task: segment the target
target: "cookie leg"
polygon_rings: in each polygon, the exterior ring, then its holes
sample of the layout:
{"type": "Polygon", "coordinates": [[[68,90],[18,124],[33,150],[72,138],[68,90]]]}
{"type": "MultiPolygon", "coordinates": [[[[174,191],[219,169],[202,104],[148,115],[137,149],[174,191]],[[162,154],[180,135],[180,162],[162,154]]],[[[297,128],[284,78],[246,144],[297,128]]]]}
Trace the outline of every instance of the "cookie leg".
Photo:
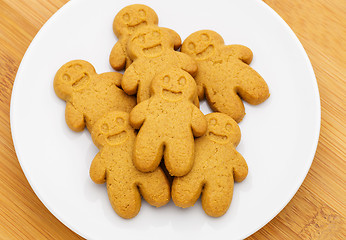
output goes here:
{"type": "Polygon", "coordinates": [[[134,183],[130,183],[125,181],[125,180],[121,182],[117,181],[109,182],[107,179],[107,189],[110,202],[113,208],[118,215],[123,218],[129,219],[135,217],[138,213],[140,209],[141,205],[141,199],[139,191],[134,183]]]}
{"type": "Polygon", "coordinates": [[[163,151],[163,142],[159,136],[150,136],[149,132],[142,131],[146,129],[141,129],[136,139],[134,150],[134,155],[133,162],[135,166],[139,171],[146,172],[150,172],[155,170],[159,165],[162,157],[163,151]]]}
{"type": "Polygon", "coordinates": [[[157,168],[154,172],[148,173],[143,173],[140,175],[140,179],[138,185],[141,194],[146,201],[150,204],[157,207],[160,207],[168,203],[170,199],[170,188],[169,183],[162,169],[161,168],[157,168]]]}
{"type": "Polygon", "coordinates": [[[204,210],[209,216],[216,217],[220,217],[226,213],[231,203],[233,194],[233,187],[234,183],[233,181],[233,177],[221,177],[215,176],[215,179],[208,179],[204,187],[201,199],[202,201],[202,206],[204,210]]]}
{"type": "Polygon", "coordinates": [[[167,142],[165,151],[164,156],[165,165],[170,175],[175,176],[183,176],[187,174],[191,169],[193,165],[194,157],[194,142],[193,137],[190,139],[172,139],[168,142],[167,142]]]}
{"type": "Polygon", "coordinates": [[[183,177],[178,177],[174,178],[172,186],[172,200],[174,201],[175,205],[184,208],[190,207],[194,205],[198,199],[201,193],[203,184],[203,180],[201,175],[199,176],[190,172],[189,174],[183,177]]]}
{"type": "Polygon", "coordinates": [[[85,127],[85,122],[83,113],[79,112],[74,106],[71,102],[66,102],[65,115],[65,120],[70,129],[77,132],[83,131],[85,127]]]}
{"type": "Polygon", "coordinates": [[[224,113],[232,117],[236,122],[240,122],[243,118],[245,114],[245,109],[242,101],[240,97],[236,94],[235,90],[231,89],[227,89],[223,91],[214,91],[211,89],[207,89],[206,92],[206,96],[209,106],[215,111],[224,113]]]}

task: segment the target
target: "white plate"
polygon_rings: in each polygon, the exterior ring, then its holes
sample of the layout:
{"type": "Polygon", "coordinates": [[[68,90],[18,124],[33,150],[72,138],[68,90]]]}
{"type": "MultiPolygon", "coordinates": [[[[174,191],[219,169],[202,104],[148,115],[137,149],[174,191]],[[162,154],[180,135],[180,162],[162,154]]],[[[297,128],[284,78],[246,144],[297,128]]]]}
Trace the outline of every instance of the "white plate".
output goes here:
{"type": "MultiPolygon", "coordinates": [[[[313,159],[318,140],[320,125],[320,106],[318,88],[311,64],[301,44],[286,23],[271,9],[261,1],[257,0],[192,1],[176,0],[172,3],[157,0],[153,1],[73,0],[60,9],[42,28],[30,45],[23,59],[17,74],[13,89],[11,105],[11,123],[13,140],[20,164],[30,184],[39,198],[50,211],[67,226],[82,236],[89,239],[139,239],[186,239],[218,239],[223,236],[229,239],[238,239],[247,237],[269,222],[292,198],[305,178],[313,159]],[[83,59],[91,62],[99,73],[112,71],[108,61],[108,56],[116,40],[112,30],[112,24],[115,14],[126,5],[141,2],[149,5],[159,14],[160,25],[174,29],[185,39],[189,34],[201,29],[212,29],[218,32],[224,37],[226,44],[244,44],[254,51],[254,59],[251,66],[263,76],[269,86],[271,96],[266,102],[257,106],[246,105],[246,116],[240,125],[242,132],[242,141],[237,149],[245,158],[249,167],[249,175],[243,182],[235,185],[233,202],[226,215],[217,219],[206,216],[199,201],[194,207],[184,210],[175,206],[172,202],[161,208],[157,209],[144,202],[138,216],[131,220],[125,220],[117,216],[110,206],[104,185],[96,185],[90,179],[88,173],[90,164],[94,156],[98,151],[92,142],[88,132],[76,133],[69,130],[64,119],[65,102],[57,98],[53,90],[53,77],[61,65],[72,59],[83,59]]],[[[204,102],[201,108],[206,113],[210,111],[204,102]]]]}

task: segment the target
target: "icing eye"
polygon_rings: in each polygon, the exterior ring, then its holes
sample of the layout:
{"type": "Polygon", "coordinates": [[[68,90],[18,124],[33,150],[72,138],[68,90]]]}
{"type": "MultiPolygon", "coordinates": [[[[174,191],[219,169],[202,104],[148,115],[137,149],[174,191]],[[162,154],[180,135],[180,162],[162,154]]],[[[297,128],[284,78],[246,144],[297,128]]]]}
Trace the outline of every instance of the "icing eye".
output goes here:
{"type": "Polygon", "coordinates": [[[127,13],[125,13],[122,17],[122,18],[125,22],[129,22],[130,20],[130,15],[127,13]]]}
{"type": "Polygon", "coordinates": [[[229,123],[228,122],[225,126],[226,130],[230,132],[232,129],[232,125],[229,123]]]}
{"type": "Polygon", "coordinates": [[[170,79],[170,78],[167,74],[163,79],[163,81],[165,84],[169,83],[170,79]]]}
{"type": "Polygon", "coordinates": [[[143,18],[144,17],[146,16],[146,12],[142,9],[141,8],[138,12],[139,16],[143,18]]]}
{"type": "Polygon", "coordinates": [[[63,74],[62,79],[65,81],[69,82],[71,79],[69,75],[67,74],[63,74]]]}
{"type": "Polygon", "coordinates": [[[209,40],[209,36],[206,34],[201,34],[201,39],[204,41],[208,41],[209,40]]]}
{"type": "Polygon", "coordinates": [[[107,123],[103,123],[101,126],[101,131],[105,133],[109,131],[109,125],[107,123]]]}
{"type": "Polygon", "coordinates": [[[182,86],[184,86],[186,84],[186,80],[185,77],[181,77],[178,81],[178,84],[182,86]]]}
{"type": "Polygon", "coordinates": [[[122,117],[118,117],[117,116],[116,121],[118,125],[123,125],[125,121],[122,117]]]}
{"type": "Polygon", "coordinates": [[[217,120],[214,118],[213,118],[209,120],[209,125],[214,126],[217,124],[217,120]]]}
{"type": "Polygon", "coordinates": [[[188,44],[188,48],[192,51],[196,50],[195,49],[195,44],[191,42],[188,44]]]}
{"type": "Polygon", "coordinates": [[[80,70],[82,69],[82,66],[79,64],[76,64],[72,66],[75,68],[73,69],[80,70]]]}

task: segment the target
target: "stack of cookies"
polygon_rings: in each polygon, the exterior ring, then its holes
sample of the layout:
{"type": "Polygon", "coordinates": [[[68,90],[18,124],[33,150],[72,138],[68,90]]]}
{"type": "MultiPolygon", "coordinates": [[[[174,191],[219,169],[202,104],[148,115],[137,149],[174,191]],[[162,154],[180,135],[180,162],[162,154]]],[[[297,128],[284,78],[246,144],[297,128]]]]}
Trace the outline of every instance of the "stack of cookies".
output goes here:
{"type": "Polygon", "coordinates": [[[100,150],[91,163],[90,176],[95,183],[106,183],[110,202],[116,213],[123,218],[133,218],[138,214],[141,204],[141,196],[150,204],[157,207],[167,204],[171,197],[176,205],[184,208],[193,206],[201,195],[203,209],[209,216],[218,217],[226,213],[232,201],[234,181],[240,182],[247,176],[248,168],[244,158],[235,150],[241,138],[240,128],[237,123],[241,121],[245,114],[243,100],[251,104],[258,104],[266,100],[269,96],[268,86],[260,75],[248,65],[252,59],[252,51],[243,45],[225,45],[222,37],[214,31],[204,30],[193,33],[181,44],[181,38],[174,30],[157,26],[158,18],[154,10],[145,5],[135,4],[123,8],[115,17],[113,25],[114,32],[119,39],[112,49],[109,60],[112,67],[117,71],[124,70],[124,74],[113,72],[98,74],[90,63],[82,60],[74,60],[63,65],[56,74],[54,81],[54,88],[58,97],[66,101],[65,119],[68,126],[74,131],[81,131],[86,127],[90,131],[93,142],[100,150]],[[199,100],[205,98],[214,112],[205,116],[199,109],[199,100]]]}

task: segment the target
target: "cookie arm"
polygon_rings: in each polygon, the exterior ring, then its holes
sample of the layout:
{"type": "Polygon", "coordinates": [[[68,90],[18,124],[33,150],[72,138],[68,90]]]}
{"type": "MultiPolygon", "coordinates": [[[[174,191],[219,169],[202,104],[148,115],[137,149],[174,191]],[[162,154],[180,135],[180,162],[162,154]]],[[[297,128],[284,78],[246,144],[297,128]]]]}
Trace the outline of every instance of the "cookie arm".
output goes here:
{"type": "Polygon", "coordinates": [[[130,117],[129,118],[131,126],[136,129],[139,129],[142,125],[145,120],[147,111],[149,106],[149,99],[138,104],[134,107],[130,113],[130,117]]]}
{"type": "Polygon", "coordinates": [[[102,157],[100,151],[95,157],[92,162],[90,168],[89,175],[90,173],[90,178],[96,183],[101,184],[105,182],[106,180],[106,167],[104,159],[102,157]]]}
{"type": "Polygon", "coordinates": [[[197,93],[199,100],[203,100],[205,96],[204,86],[200,84],[197,84],[197,93]]]}
{"type": "Polygon", "coordinates": [[[125,68],[126,60],[126,54],[125,49],[123,45],[119,40],[113,47],[110,54],[109,61],[113,69],[117,70],[121,70],[125,68]]]}
{"type": "Polygon", "coordinates": [[[262,78],[260,74],[255,71],[255,70],[245,63],[239,62],[236,67],[238,69],[238,74],[239,84],[237,88],[237,94],[241,96],[241,98],[250,104],[256,105],[261,103],[265,101],[270,95],[268,86],[264,79],[262,78]]]}
{"type": "Polygon", "coordinates": [[[234,44],[236,45],[230,45],[226,46],[223,54],[225,54],[229,57],[233,57],[237,58],[247,64],[250,64],[253,58],[253,54],[251,50],[247,47],[242,45],[238,45],[234,44]]]}
{"type": "Polygon", "coordinates": [[[188,55],[184,53],[180,52],[176,52],[177,56],[179,60],[180,66],[181,68],[189,73],[193,76],[195,76],[197,72],[198,67],[196,61],[194,60],[188,55]]]}
{"type": "Polygon", "coordinates": [[[193,100],[193,104],[198,108],[200,107],[199,99],[198,95],[196,95],[193,100]]]}
{"type": "Polygon", "coordinates": [[[177,32],[171,29],[162,27],[162,29],[166,30],[169,33],[173,40],[174,44],[174,49],[176,50],[180,48],[181,44],[181,38],[177,32]]]}
{"type": "Polygon", "coordinates": [[[140,76],[137,73],[135,69],[135,63],[133,64],[131,64],[126,70],[123,76],[121,83],[122,88],[127,94],[132,95],[136,94],[138,86],[140,80],[140,76]]]}
{"type": "Polygon", "coordinates": [[[105,72],[107,73],[103,73],[99,75],[101,78],[101,79],[106,81],[108,80],[115,83],[116,86],[121,87],[121,80],[123,75],[121,73],[115,72],[105,72]]]}
{"type": "Polygon", "coordinates": [[[248,168],[247,164],[245,160],[241,154],[235,150],[235,158],[233,159],[234,163],[233,172],[234,176],[234,180],[237,182],[239,182],[243,181],[246,177],[248,173],[248,168]]]}
{"type": "Polygon", "coordinates": [[[198,108],[193,105],[193,109],[191,125],[193,133],[193,134],[195,137],[199,137],[206,133],[207,127],[207,121],[204,115],[198,108]]]}
{"type": "Polygon", "coordinates": [[[70,129],[77,132],[83,131],[84,127],[85,129],[85,124],[84,117],[83,113],[79,112],[74,106],[71,102],[66,102],[65,116],[65,120],[70,129]]]}

